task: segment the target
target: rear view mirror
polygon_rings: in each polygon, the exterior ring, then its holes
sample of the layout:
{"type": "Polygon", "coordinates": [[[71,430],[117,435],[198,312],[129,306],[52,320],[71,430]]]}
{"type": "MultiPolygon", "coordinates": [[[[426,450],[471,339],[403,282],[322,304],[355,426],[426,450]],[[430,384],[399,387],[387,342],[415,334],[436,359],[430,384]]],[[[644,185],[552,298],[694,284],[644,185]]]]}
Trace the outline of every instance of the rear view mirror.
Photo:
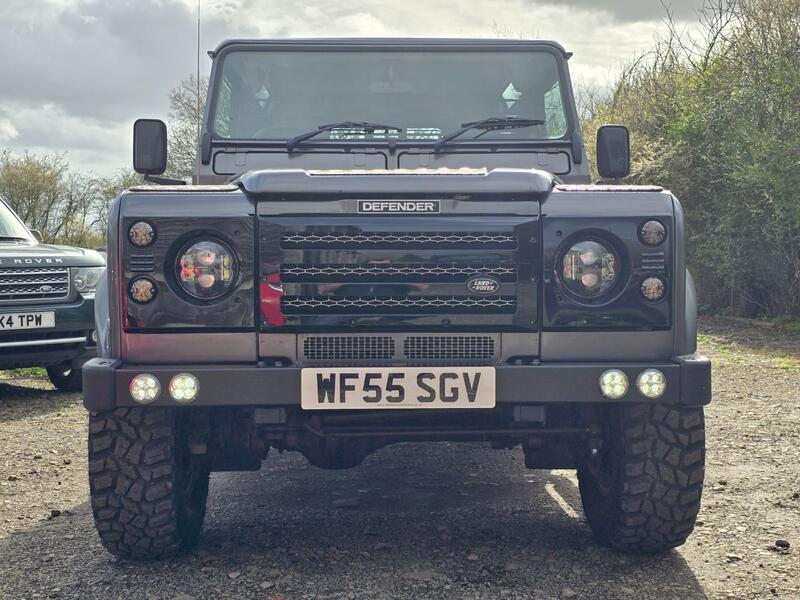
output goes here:
{"type": "Polygon", "coordinates": [[[140,119],[134,122],[133,153],[134,171],[144,175],[160,175],[166,170],[167,162],[167,132],[166,125],[163,121],[155,119],[140,119]]]}
{"type": "Polygon", "coordinates": [[[37,229],[29,229],[30,232],[36,241],[42,243],[43,239],[41,232],[37,229]]]}
{"type": "Polygon", "coordinates": [[[597,168],[600,176],[606,179],[619,179],[628,175],[630,171],[630,151],[629,130],[623,125],[605,125],[600,127],[597,133],[597,143],[596,152],[597,168]]]}

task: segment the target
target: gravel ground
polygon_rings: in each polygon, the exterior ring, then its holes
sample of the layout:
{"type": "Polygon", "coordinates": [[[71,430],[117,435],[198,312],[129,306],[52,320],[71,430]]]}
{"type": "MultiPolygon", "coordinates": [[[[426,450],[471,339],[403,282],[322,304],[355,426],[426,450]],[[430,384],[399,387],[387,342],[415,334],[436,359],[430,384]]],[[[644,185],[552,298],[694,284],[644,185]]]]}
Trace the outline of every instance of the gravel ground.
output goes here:
{"type": "Polygon", "coordinates": [[[714,358],[714,402],[707,410],[708,454],[706,488],[698,528],[684,547],[659,557],[622,555],[593,545],[582,514],[574,474],[567,471],[527,471],[520,451],[495,451],[471,444],[404,444],[383,449],[352,471],[328,472],[308,466],[299,455],[271,455],[260,473],[212,474],[209,510],[199,549],[183,559],[144,563],[115,560],[102,549],[93,528],[86,481],[86,417],[78,396],[54,392],[43,379],[0,379],[0,598],[128,598],[177,599],[235,597],[268,600],[414,598],[456,599],[539,598],[779,598],[800,599],[800,339],[776,329],[739,320],[704,320],[701,350],[714,358]]]}

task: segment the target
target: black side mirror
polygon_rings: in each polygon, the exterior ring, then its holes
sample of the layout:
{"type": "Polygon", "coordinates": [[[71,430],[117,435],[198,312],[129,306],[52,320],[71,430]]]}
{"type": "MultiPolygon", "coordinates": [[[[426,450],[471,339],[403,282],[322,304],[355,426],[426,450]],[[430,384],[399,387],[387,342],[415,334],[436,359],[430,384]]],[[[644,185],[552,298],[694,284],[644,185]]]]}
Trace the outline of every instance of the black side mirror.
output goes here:
{"type": "Polygon", "coordinates": [[[135,172],[145,175],[158,175],[165,172],[167,164],[167,130],[166,125],[163,121],[155,119],[140,119],[134,122],[133,143],[133,163],[135,172]]]}
{"type": "Polygon", "coordinates": [[[37,229],[29,229],[29,231],[36,240],[36,241],[42,243],[43,239],[41,232],[37,229]]]}
{"type": "Polygon", "coordinates": [[[621,125],[605,125],[598,128],[596,153],[597,167],[600,176],[606,179],[619,179],[628,175],[630,171],[630,142],[628,129],[621,125]]]}

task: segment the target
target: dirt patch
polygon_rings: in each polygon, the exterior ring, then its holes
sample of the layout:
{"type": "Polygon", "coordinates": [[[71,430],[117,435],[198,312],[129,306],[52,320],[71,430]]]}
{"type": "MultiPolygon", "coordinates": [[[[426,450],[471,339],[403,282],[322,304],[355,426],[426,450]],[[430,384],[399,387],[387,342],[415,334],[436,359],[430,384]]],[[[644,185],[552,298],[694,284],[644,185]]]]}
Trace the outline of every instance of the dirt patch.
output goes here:
{"type": "Polygon", "coordinates": [[[183,559],[144,563],[115,560],[102,549],[93,528],[86,479],[86,417],[78,396],[55,392],[43,379],[0,379],[0,597],[5,598],[259,598],[263,600],[417,598],[453,599],[608,598],[800,598],[800,339],[777,328],[727,319],[707,319],[702,322],[701,350],[714,359],[714,401],[706,412],[708,440],[707,479],[699,525],[685,546],[662,556],[627,556],[593,545],[583,517],[573,472],[526,471],[521,453],[462,444],[400,445],[380,450],[357,469],[331,473],[308,466],[298,455],[271,456],[259,473],[213,474],[209,511],[199,549],[183,559]]]}

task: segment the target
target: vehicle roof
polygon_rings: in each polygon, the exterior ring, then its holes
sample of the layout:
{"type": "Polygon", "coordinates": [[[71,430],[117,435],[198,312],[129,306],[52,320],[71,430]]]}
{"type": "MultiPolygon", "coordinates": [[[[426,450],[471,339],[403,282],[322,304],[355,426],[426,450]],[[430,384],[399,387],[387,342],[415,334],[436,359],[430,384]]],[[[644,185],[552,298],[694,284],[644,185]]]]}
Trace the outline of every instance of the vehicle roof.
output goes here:
{"type": "Polygon", "coordinates": [[[502,39],[480,38],[283,38],[261,39],[234,38],[223,40],[215,49],[208,53],[212,57],[226,47],[234,45],[259,45],[275,47],[308,46],[334,46],[388,48],[439,48],[443,47],[504,48],[526,48],[545,47],[556,50],[567,59],[573,56],[559,42],[548,40],[502,39]]]}

